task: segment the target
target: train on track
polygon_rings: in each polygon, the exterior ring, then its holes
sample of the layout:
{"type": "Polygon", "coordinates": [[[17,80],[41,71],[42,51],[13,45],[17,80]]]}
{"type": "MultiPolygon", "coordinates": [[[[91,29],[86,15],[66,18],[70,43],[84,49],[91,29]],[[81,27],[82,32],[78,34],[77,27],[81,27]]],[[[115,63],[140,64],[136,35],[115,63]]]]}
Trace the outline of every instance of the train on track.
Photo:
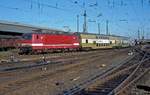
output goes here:
{"type": "Polygon", "coordinates": [[[8,35],[10,36],[0,35],[0,51],[8,51],[6,50],[17,48],[17,44],[19,40],[19,37],[17,36],[12,36],[8,35]]]}
{"type": "Polygon", "coordinates": [[[6,51],[10,49],[14,49],[17,48],[18,44],[18,42],[22,34],[20,33],[13,32],[3,31],[0,30],[0,51],[6,51]]]}
{"type": "Polygon", "coordinates": [[[129,45],[129,39],[130,38],[126,37],[111,35],[107,35],[87,33],[71,32],[72,33],[66,32],[37,32],[33,33],[27,33],[23,34],[22,38],[19,42],[20,54],[38,53],[45,52],[62,51],[72,51],[85,50],[98,49],[115,48],[128,47],[129,45]]]}

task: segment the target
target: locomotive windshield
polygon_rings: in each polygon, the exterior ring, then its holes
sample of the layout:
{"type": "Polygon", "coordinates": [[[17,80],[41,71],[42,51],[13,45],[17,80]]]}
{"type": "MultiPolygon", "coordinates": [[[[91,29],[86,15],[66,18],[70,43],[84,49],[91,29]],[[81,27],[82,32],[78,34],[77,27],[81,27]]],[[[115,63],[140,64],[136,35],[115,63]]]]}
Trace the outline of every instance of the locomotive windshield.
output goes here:
{"type": "Polygon", "coordinates": [[[32,34],[23,34],[22,38],[27,40],[31,40],[32,38],[32,34]]]}

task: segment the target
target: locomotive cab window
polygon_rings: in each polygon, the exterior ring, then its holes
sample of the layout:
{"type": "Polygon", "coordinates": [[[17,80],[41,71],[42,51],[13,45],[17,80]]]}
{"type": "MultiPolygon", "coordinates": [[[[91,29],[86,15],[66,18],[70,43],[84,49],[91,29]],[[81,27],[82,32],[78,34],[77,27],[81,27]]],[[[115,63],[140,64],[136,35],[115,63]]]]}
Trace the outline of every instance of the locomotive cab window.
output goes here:
{"type": "Polygon", "coordinates": [[[23,34],[22,37],[23,39],[30,40],[32,39],[32,34],[23,34]]]}

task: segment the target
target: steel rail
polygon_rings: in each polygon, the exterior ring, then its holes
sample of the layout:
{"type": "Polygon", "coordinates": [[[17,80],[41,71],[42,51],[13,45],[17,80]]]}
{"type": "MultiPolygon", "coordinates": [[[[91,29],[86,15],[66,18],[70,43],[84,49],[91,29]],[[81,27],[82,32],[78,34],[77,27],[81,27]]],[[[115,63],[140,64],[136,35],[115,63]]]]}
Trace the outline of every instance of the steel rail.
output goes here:
{"type": "Polygon", "coordinates": [[[123,88],[119,91],[114,94],[118,95],[122,95],[120,94],[127,90],[130,86],[134,85],[138,80],[141,80],[139,79],[143,77],[141,76],[143,76],[149,72],[150,70],[150,68],[146,70],[136,78],[133,80],[123,88]]]}
{"type": "MultiPolygon", "coordinates": [[[[66,61],[67,60],[63,61],[50,61],[47,59],[46,58],[46,62],[42,62],[44,61],[42,60],[38,62],[33,62],[36,64],[28,64],[24,66],[25,65],[21,66],[16,66],[12,67],[0,68],[0,72],[8,71],[19,70],[24,69],[28,69],[36,67],[46,66],[52,64],[62,64],[60,65],[65,64],[69,63],[67,64],[69,64],[75,61],[84,59],[84,57],[80,57],[76,58],[72,57],[75,55],[72,55],[70,59],[72,60],[66,61]]],[[[94,53],[94,52],[89,53],[92,54],[86,58],[89,58],[94,57],[100,55],[99,53],[95,54],[94,53]]],[[[67,59],[66,55],[65,57],[60,57],[58,58],[67,59]]],[[[83,54],[79,55],[79,56],[83,56],[81,55],[83,54]]],[[[86,55],[88,54],[84,54],[82,55],[86,55]]]]}
{"type": "Polygon", "coordinates": [[[90,78],[77,86],[74,86],[76,87],[69,89],[71,90],[66,91],[62,92],[64,93],[59,95],[74,95],[79,92],[80,92],[84,89],[89,85],[90,85],[96,81],[97,80],[105,78],[107,75],[111,74],[111,73],[119,68],[126,63],[133,59],[137,54],[133,55],[133,56],[126,59],[119,63],[121,64],[117,65],[116,65],[110,68],[109,68],[100,74],[95,75],[94,77],[90,78]]]}
{"type": "Polygon", "coordinates": [[[138,63],[138,65],[135,70],[130,74],[130,76],[127,77],[128,78],[123,81],[123,82],[116,88],[107,95],[111,95],[118,92],[121,91],[125,86],[129,84],[129,82],[133,79],[133,77],[136,77],[136,76],[134,76],[136,74],[136,72],[138,72],[138,69],[141,67],[142,63],[144,63],[146,61],[150,59],[150,57],[146,58],[147,57],[147,53],[144,54],[143,58],[142,58],[142,60],[138,63]],[[145,59],[146,58],[146,59],[145,59]]]}

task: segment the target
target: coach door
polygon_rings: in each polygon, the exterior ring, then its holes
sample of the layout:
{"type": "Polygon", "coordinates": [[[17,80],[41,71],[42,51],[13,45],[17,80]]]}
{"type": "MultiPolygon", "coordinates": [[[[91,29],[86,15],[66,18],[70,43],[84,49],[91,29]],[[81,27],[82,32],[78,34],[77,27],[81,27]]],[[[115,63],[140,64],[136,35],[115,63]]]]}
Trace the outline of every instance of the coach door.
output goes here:
{"type": "Polygon", "coordinates": [[[34,34],[33,36],[32,43],[33,46],[43,46],[43,44],[41,38],[42,36],[38,34],[34,34]]]}

